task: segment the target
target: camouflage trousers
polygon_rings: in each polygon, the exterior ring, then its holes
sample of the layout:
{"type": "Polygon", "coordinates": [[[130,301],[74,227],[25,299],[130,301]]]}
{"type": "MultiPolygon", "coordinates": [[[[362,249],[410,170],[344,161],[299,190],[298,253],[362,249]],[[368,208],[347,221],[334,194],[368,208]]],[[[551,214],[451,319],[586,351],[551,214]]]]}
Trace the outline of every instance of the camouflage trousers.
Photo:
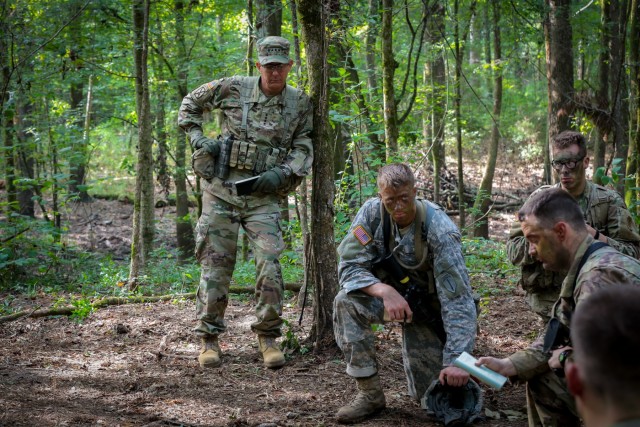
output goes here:
{"type": "Polygon", "coordinates": [[[559,378],[554,372],[550,371],[537,376],[527,382],[526,391],[527,402],[528,424],[531,427],[577,427],[581,426],[574,399],[569,392],[564,378],[559,378]]]}
{"type": "Polygon", "coordinates": [[[228,294],[230,282],[236,262],[237,244],[240,225],[245,232],[253,251],[256,268],[255,308],[256,322],[251,324],[252,331],[261,335],[276,337],[281,336],[280,330],[284,288],[280,264],[278,259],[284,248],[284,244],[279,222],[280,218],[280,209],[278,204],[270,204],[254,208],[244,209],[226,202],[205,191],[203,195],[203,210],[196,228],[196,257],[201,267],[201,275],[197,294],[196,311],[198,323],[194,330],[197,336],[218,335],[226,330],[224,315],[228,302],[228,294]]]}
{"type": "MultiPolygon", "coordinates": [[[[382,300],[359,291],[346,292],[342,289],[337,295],[334,301],[333,310],[334,333],[337,344],[344,354],[347,366],[346,371],[348,375],[357,378],[364,378],[376,374],[378,370],[375,347],[375,336],[371,324],[383,324],[384,308],[382,300]]],[[[429,323],[412,322],[403,325],[402,336],[402,353],[404,369],[408,384],[408,392],[411,397],[418,400],[422,398],[432,381],[437,378],[442,368],[442,360],[443,344],[438,337],[435,331],[429,323]]]]}

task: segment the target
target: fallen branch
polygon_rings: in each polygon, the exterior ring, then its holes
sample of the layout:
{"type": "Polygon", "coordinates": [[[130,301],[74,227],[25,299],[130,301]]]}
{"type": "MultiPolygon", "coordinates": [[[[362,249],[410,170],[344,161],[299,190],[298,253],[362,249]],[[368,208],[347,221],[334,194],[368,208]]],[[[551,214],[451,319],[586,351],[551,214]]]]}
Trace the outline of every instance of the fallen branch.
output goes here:
{"type": "MultiPolygon", "coordinates": [[[[196,295],[193,293],[180,293],[178,294],[173,294],[157,296],[141,296],[119,297],[106,297],[93,302],[91,305],[94,310],[113,305],[121,305],[139,303],[160,302],[183,298],[192,298],[196,295]]],[[[44,309],[24,310],[8,315],[0,317],[0,324],[16,320],[25,317],[36,318],[52,316],[70,316],[79,308],[70,304],[66,306],[62,306],[44,309]]],[[[229,290],[229,294],[253,294],[256,290],[252,287],[231,286],[229,290]]],[[[285,289],[294,292],[300,292],[301,284],[294,283],[292,284],[285,284],[285,289]]]]}

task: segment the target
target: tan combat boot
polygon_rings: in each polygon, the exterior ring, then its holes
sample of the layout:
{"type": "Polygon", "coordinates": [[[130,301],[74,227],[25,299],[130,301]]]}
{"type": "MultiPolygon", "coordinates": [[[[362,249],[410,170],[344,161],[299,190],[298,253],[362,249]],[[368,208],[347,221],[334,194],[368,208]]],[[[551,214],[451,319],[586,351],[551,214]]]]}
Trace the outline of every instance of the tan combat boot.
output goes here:
{"type": "Polygon", "coordinates": [[[359,422],[385,408],[386,404],[385,396],[381,387],[379,376],[376,374],[367,378],[356,378],[359,392],[351,403],[340,408],[337,413],[337,421],[342,424],[351,424],[359,422]]]}
{"type": "Polygon", "coordinates": [[[269,368],[277,368],[282,367],[285,363],[285,358],[283,354],[278,347],[274,337],[269,337],[262,335],[258,335],[259,350],[262,354],[265,366],[269,368]]]}
{"type": "Polygon", "coordinates": [[[202,337],[202,347],[198,359],[199,363],[202,368],[213,368],[217,367],[221,365],[221,361],[220,357],[221,351],[218,342],[218,338],[219,337],[215,336],[202,337]]]}

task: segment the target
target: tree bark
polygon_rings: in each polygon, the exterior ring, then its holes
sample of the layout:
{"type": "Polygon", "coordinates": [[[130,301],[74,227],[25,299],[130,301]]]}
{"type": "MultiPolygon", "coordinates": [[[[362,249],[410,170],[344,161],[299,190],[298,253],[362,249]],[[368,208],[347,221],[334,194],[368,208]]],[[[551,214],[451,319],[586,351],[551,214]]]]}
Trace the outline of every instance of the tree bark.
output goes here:
{"type": "Polygon", "coordinates": [[[549,152],[551,151],[549,144],[554,136],[562,131],[570,129],[573,115],[574,82],[573,74],[572,29],[570,19],[570,12],[571,0],[546,0],[547,12],[543,20],[543,24],[545,36],[546,66],[548,85],[548,143],[545,148],[545,179],[546,183],[551,183],[551,172],[549,152]]]}
{"type": "MultiPolygon", "coordinates": [[[[440,47],[436,47],[431,53],[425,67],[425,85],[429,88],[427,104],[430,108],[425,118],[424,133],[425,139],[430,145],[430,156],[433,167],[433,198],[436,203],[440,203],[441,197],[441,174],[445,165],[445,148],[444,144],[446,105],[446,75],[444,58],[446,54],[440,47]]],[[[431,46],[439,46],[445,30],[444,17],[444,7],[439,0],[432,7],[428,22],[428,41],[431,46]]]]}
{"type": "Polygon", "coordinates": [[[337,280],[337,264],[334,240],[334,192],[333,149],[328,137],[328,69],[327,58],[328,44],[326,26],[328,19],[325,1],[309,0],[297,0],[298,9],[308,61],[309,93],[314,109],[314,155],[312,188],[311,253],[306,267],[309,271],[309,278],[314,284],[314,323],[310,338],[315,344],[315,352],[336,344],[333,338],[332,305],[339,286],[337,280]]]}
{"type": "Polygon", "coordinates": [[[502,78],[501,51],[500,14],[500,4],[499,0],[492,0],[491,4],[485,7],[492,7],[493,13],[493,61],[489,60],[494,78],[493,91],[493,123],[488,158],[483,177],[474,205],[474,211],[472,221],[474,228],[473,236],[478,237],[489,238],[489,221],[488,217],[491,199],[492,189],[500,139],[500,123],[503,85],[502,78]]]}
{"type": "Polygon", "coordinates": [[[282,0],[255,0],[256,7],[257,11],[256,15],[256,24],[255,26],[258,39],[268,36],[281,36],[282,20],[282,0]]]}
{"type": "MultiPolygon", "coordinates": [[[[176,165],[174,177],[176,196],[176,234],[178,250],[179,262],[183,263],[192,258],[195,248],[195,242],[194,231],[190,215],[188,193],[187,188],[186,163],[188,142],[184,132],[175,124],[175,132],[176,148],[175,159],[176,165]]],[[[176,24],[176,36],[178,56],[178,62],[183,64],[188,63],[187,47],[185,41],[184,18],[184,0],[174,0],[174,13],[176,24]]],[[[176,76],[177,83],[176,88],[176,99],[179,104],[187,94],[187,67],[180,67],[176,76]]],[[[198,205],[201,206],[201,200],[198,205]]]]}
{"type": "Polygon", "coordinates": [[[136,184],[134,200],[133,230],[129,279],[129,286],[131,290],[135,290],[137,286],[139,277],[144,273],[148,256],[152,248],[154,233],[154,202],[153,169],[151,121],[148,72],[147,68],[148,48],[149,0],[133,0],[134,61],[135,67],[136,108],[138,123],[138,140],[136,174],[136,184]]]}
{"type": "MultiPolygon", "coordinates": [[[[630,50],[629,58],[630,68],[630,94],[631,116],[629,156],[626,175],[631,176],[635,174],[635,189],[627,192],[627,196],[626,200],[629,207],[635,214],[640,214],[640,208],[638,192],[637,188],[640,188],[640,150],[640,22],[639,18],[640,8],[640,2],[637,0],[632,0],[631,6],[630,29],[630,38],[629,42],[630,50]]],[[[633,185],[634,181],[630,179],[629,183],[633,185]]]]}
{"type": "Polygon", "coordinates": [[[389,162],[397,153],[398,149],[398,139],[399,133],[398,126],[397,107],[395,98],[394,79],[394,75],[397,64],[394,58],[392,45],[393,35],[393,0],[382,0],[382,56],[383,100],[383,107],[386,147],[386,158],[389,162]]]}

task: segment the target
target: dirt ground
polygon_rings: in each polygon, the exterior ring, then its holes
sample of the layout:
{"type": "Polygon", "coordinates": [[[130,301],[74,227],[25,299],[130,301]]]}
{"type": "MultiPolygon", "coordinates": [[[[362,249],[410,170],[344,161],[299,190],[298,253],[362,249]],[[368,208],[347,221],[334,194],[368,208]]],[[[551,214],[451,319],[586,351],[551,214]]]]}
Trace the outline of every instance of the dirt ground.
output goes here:
{"type": "MultiPolygon", "coordinates": [[[[197,364],[198,344],[191,331],[195,323],[195,303],[190,299],[169,302],[113,306],[95,311],[80,325],[66,317],[24,318],[0,325],[0,426],[7,426],[278,426],[336,426],[334,413],[356,394],[355,384],[345,373],[345,365],[340,353],[317,354],[313,351],[288,353],[286,366],[278,370],[270,370],[262,366],[255,337],[249,329],[254,318],[252,301],[233,299],[227,312],[229,332],[221,337],[223,364],[220,368],[204,371],[197,364]]],[[[542,325],[526,308],[522,291],[517,290],[488,299],[479,320],[480,327],[474,355],[505,356],[528,345],[542,325]]],[[[400,349],[401,326],[390,324],[377,333],[380,372],[387,399],[387,408],[376,417],[359,425],[365,426],[438,426],[407,394],[400,349]]],[[[115,258],[127,259],[128,254],[132,206],[118,201],[97,200],[92,203],[77,205],[69,215],[73,232],[69,237],[90,250],[110,251],[115,258]]],[[[524,387],[507,383],[501,391],[494,391],[484,386],[484,419],[478,422],[478,426],[515,427],[526,426],[524,387]]],[[[283,314],[289,323],[284,332],[294,335],[303,345],[310,329],[313,308],[306,308],[302,326],[298,326],[300,311],[294,301],[288,301],[283,314]]],[[[491,218],[491,237],[504,240],[512,213],[501,212],[491,218]]],[[[160,229],[171,230],[174,207],[156,209],[160,229]]],[[[30,300],[18,299],[11,304],[29,307],[47,306],[52,302],[46,294],[30,300]]]]}

